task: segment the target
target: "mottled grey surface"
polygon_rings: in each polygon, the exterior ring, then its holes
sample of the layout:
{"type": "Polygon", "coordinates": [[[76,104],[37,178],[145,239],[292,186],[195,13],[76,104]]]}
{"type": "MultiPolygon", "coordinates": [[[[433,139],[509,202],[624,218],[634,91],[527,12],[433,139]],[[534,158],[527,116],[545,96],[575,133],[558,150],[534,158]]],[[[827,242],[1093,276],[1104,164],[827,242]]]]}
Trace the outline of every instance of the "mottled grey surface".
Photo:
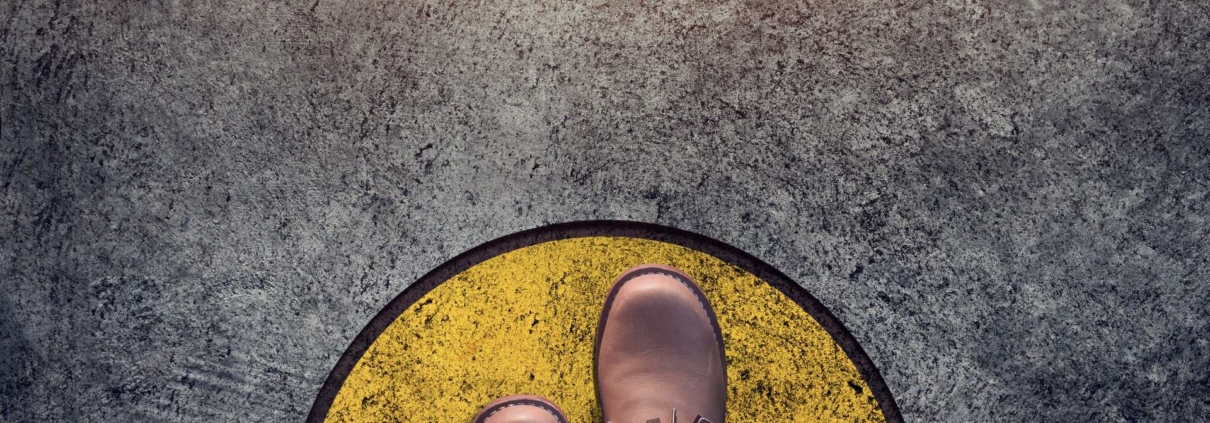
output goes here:
{"type": "Polygon", "coordinates": [[[6,0],[0,4],[0,176],[3,188],[0,247],[0,421],[301,421],[337,357],[374,313],[416,278],[458,253],[505,234],[550,223],[589,219],[628,219],[666,224],[712,236],[755,254],[806,286],[846,324],[880,368],[908,421],[1191,421],[1210,415],[1210,265],[1208,260],[1210,169],[1210,3],[1203,1],[670,1],[563,2],[209,1],[6,0]]]}

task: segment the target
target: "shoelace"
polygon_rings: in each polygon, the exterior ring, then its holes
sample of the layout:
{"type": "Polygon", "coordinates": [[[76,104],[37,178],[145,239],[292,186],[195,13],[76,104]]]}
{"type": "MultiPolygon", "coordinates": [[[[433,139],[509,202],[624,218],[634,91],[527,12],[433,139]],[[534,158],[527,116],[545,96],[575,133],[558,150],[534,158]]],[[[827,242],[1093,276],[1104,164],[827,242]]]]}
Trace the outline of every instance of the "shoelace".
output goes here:
{"type": "MultiPolygon", "coordinates": [[[[711,421],[705,418],[698,414],[690,423],[712,423],[711,421]]],[[[674,408],[672,411],[672,419],[670,423],[678,423],[678,418],[676,409],[674,408]]],[[[646,420],[645,423],[661,423],[661,419],[657,417],[658,418],[646,420]]],[[[612,423],[611,421],[606,423],[612,423]]]]}

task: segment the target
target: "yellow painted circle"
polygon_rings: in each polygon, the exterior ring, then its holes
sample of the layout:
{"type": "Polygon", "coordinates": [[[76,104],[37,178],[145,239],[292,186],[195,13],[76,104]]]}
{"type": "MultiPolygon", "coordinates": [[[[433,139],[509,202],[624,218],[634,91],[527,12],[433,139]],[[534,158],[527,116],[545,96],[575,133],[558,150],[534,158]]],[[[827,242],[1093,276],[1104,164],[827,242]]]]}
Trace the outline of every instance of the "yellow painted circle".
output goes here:
{"type": "Polygon", "coordinates": [[[698,282],[714,306],[723,332],[728,363],[728,422],[880,422],[887,421],[861,371],[822,325],[797,303],[756,276],[715,256],[679,245],[647,239],[615,236],[593,236],[543,242],[504,252],[472,266],[437,285],[405,309],[375,338],[344,378],[324,416],[325,422],[469,422],[478,409],[496,397],[512,394],[534,394],[548,397],[565,409],[571,422],[601,422],[593,384],[593,339],[604,298],[613,280],[624,270],[640,263],[661,263],[679,267],[698,282]]]}

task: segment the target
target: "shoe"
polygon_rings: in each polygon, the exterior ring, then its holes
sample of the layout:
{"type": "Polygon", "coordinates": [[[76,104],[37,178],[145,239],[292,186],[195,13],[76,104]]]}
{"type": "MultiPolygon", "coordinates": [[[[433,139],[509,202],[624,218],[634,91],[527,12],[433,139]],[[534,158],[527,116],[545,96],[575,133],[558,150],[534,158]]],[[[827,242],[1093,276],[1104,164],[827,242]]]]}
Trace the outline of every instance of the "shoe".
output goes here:
{"type": "Polygon", "coordinates": [[[726,392],[726,365],[721,332],[715,314],[700,288],[684,273],[672,267],[659,265],[642,265],[627,270],[615,282],[607,297],[598,326],[595,345],[595,375],[599,399],[605,422],[622,423],[724,423],[726,392]]]}
{"type": "Polygon", "coordinates": [[[565,413],[551,401],[543,397],[528,395],[514,395],[496,399],[483,408],[474,418],[473,423],[568,423],[565,413]]]}

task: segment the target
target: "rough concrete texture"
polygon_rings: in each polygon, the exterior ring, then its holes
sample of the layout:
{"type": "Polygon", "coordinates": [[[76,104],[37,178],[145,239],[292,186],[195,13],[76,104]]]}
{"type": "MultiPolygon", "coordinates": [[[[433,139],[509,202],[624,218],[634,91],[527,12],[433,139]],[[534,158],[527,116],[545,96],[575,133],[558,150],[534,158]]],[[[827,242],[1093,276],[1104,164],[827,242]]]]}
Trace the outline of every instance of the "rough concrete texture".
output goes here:
{"type": "Polygon", "coordinates": [[[781,269],[832,308],[878,364],[908,421],[1185,421],[1210,414],[1209,256],[1210,128],[1210,2],[1057,0],[589,2],[195,1],[9,0],[0,5],[0,176],[4,194],[0,229],[0,416],[6,421],[300,421],[338,355],[375,312],[416,278],[463,250],[508,233],[549,223],[588,219],[630,219],[672,225],[732,243],[781,269]]]}

